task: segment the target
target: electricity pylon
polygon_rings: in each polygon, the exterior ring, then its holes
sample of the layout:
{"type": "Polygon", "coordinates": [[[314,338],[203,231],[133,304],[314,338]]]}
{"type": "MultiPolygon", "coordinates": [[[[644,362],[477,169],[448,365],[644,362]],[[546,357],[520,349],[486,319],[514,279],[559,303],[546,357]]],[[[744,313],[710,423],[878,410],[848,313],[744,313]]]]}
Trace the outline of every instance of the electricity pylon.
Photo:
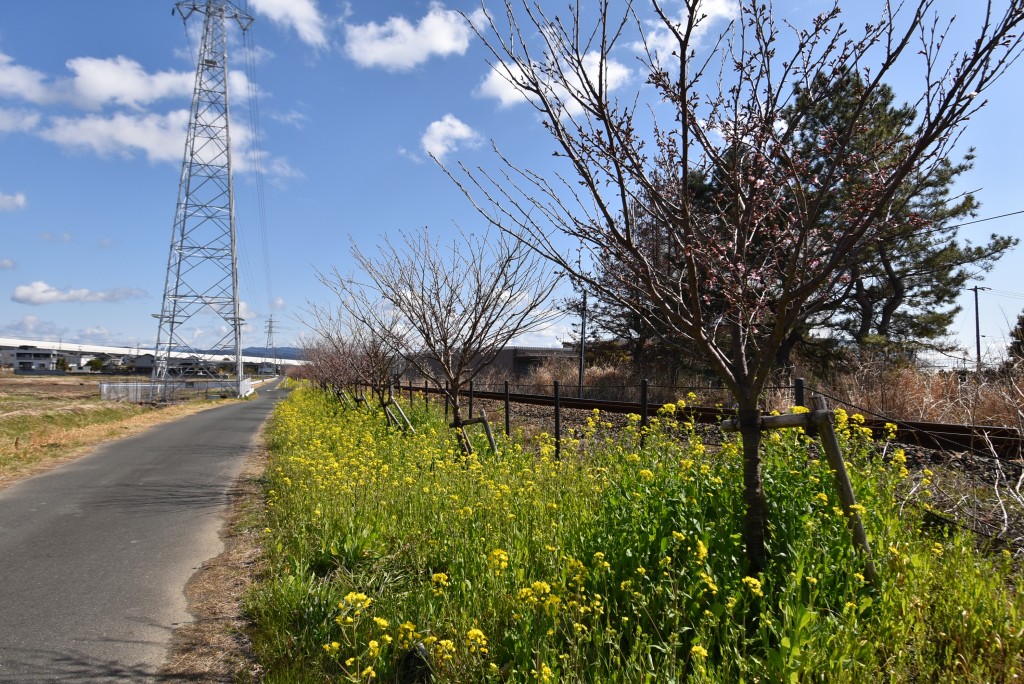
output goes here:
{"type": "Polygon", "coordinates": [[[242,320],[240,314],[229,118],[227,43],[226,21],[231,18],[246,32],[254,19],[228,0],[206,0],[202,2],[178,2],[175,8],[185,22],[194,14],[204,15],[188,132],[185,147],[164,292],[155,351],[153,381],[165,383],[174,374],[216,375],[216,363],[228,357],[234,360],[238,394],[242,394],[243,369],[241,351],[242,320]],[[206,326],[212,319],[215,330],[209,342],[203,341],[198,326],[206,326]],[[182,367],[171,364],[172,352],[183,352],[191,358],[182,367]]]}
{"type": "Polygon", "coordinates": [[[273,360],[273,370],[275,376],[278,372],[278,368],[279,364],[276,347],[274,340],[274,332],[275,332],[273,315],[270,315],[266,325],[267,339],[265,351],[265,354],[270,353],[273,360]]]}

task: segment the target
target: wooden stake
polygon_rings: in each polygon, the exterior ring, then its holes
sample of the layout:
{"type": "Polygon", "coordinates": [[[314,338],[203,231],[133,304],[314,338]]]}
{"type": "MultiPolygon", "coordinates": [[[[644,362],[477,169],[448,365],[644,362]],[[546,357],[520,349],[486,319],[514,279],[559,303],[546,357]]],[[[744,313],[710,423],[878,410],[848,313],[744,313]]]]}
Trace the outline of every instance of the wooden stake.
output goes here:
{"type": "Polygon", "coordinates": [[[876,585],[878,579],[862,519],[857,509],[854,493],[848,474],[834,427],[834,413],[826,410],[825,400],[819,394],[811,398],[812,407],[816,410],[810,415],[818,428],[822,445],[836,481],[837,489],[855,544],[864,555],[865,563],[865,577],[871,584],[876,585]]]}

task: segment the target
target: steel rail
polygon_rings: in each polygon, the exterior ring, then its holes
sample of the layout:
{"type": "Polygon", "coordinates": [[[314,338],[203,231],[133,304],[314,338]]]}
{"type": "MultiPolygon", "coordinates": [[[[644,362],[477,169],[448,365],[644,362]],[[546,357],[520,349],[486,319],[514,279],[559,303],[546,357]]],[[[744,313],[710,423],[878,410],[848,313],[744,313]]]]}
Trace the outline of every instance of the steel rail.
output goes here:
{"type": "MultiPolygon", "coordinates": [[[[969,450],[980,454],[1008,459],[1024,457],[1024,438],[1018,428],[999,426],[950,424],[921,421],[866,418],[859,425],[870,429],[874,437],[883,438],[892,424],[897,426],[894,442],[945,451],[958,450],[969,450]]],[[[642,404],[638,402],[559,396],[560,408],[603,412],[615,414],[642,414],[642,404]]],[[[737,415],[735,409],[712,407],[687,406],[677,410],[676,415],[699,424],[715,424],[737,415]]],[[[510,392],[507,396],[509,403],[554,407],[555,399],[550,395],[510,392]]],[[[471,394],[474,400],[505,402],[505,392],[481,391],[473,389],[471,394]]],[[[443,389],[412,386],[415,393],[444,394],[443,389]]],[[[650,415],[655,415],[665,404],[652,403],[649,407],[650,415]]],[[[469,397],[471,393],[469,389],[463,389],[459,395],[469,397]]]]}

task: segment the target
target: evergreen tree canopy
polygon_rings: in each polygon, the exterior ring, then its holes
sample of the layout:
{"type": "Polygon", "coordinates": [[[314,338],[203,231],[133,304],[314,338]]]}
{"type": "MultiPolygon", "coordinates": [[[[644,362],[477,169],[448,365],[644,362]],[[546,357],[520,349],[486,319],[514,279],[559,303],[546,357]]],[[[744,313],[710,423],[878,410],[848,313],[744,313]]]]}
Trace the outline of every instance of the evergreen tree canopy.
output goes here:
{"type": "MultiPolygon", "coordinates": [[[[941,348],[960,307],[955,302],[968,280],[990,270],[996,261],[1019,241],[1014,237],[993,234],[981,245],[959,240],[957,223],[975,215],[979,205],[972,193],[953,194],[958,177],[973,168],[973,155],[970,151],[960,164],[943,159],[923,172],[910,174],[888,208],[886,220],[897,226],[850,257],[831,297],[816,301],[802,313],[802,322],[782,344],[777,362],[786,366],[795,348],[814,358],[829,357],[837,346],[864,348],[882,347],[910,352],[923,348],[941,348]]],[[[896,106],[893,89],[883,84],[864,99],[865,84],[857,73],[846,74],[841,88],[830,87],[827,97],[813,87],[798,94],[796,103],[786,111],[785,125],[793,128],[814,173],[835,173],[835,169],[864,163],[866,155],[876,155],[882,141],[898,141],[895,147],[909,142],[916,113],[910,105],[896,106]],[[852,142],[842,148],[843,160],[828,155],[830,147],[819,144],[823,135],[851,127],[852,142]],[[855,117],[862,124],[848,126],[855,117]]],[[[648,371],[654,366],[686,367],[689,359],[679,357],[681,342],[649,322],[657,317],[638,314],[655,304],[641,299],[613,252],[598,260],[597,271],[606,288],[595,295],[588,313],[593,328],[624,342],[637,371],[648,371]]],[[[659,268],[673,270],[673,227],[650,216],[642,196],[633,206],[632,228],[646,259],[659,268]]],[[[691,206],[702,206],[710,214],[722,210],[721,200],[729,195],[721,178],[689,174],[691,206]]],[[[840,184],[829,184],[829,202],[840,208],[849,204],[844,192],[855,193],[856,173],[840,184]]],[[[659,179],[659,193],[676,181],[668,172],[659,179]]],[[[565,309],[578,311],[579,300],[568,300],[565,309]]],[[[729,162],[739,167],[745,162],[740,154],[729,162]]],[[[747,258],[758,259],[756,246],[747,258]]]]}

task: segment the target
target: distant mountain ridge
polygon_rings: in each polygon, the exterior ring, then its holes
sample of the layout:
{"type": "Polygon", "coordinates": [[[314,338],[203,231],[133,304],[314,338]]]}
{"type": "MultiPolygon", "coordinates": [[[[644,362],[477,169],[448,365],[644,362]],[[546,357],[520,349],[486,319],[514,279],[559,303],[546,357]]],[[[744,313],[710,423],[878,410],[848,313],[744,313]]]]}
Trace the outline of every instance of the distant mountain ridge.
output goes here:
{"type": "Polygon", "coordinates": [[[243,356],[270,357],[275,356],[280,359],[295,360],[304,360],[303,348],[285,346],[283,347],[276,347],[276,349],[269,349],[265,347],[248,347],[242,349],[243,356]]]}

